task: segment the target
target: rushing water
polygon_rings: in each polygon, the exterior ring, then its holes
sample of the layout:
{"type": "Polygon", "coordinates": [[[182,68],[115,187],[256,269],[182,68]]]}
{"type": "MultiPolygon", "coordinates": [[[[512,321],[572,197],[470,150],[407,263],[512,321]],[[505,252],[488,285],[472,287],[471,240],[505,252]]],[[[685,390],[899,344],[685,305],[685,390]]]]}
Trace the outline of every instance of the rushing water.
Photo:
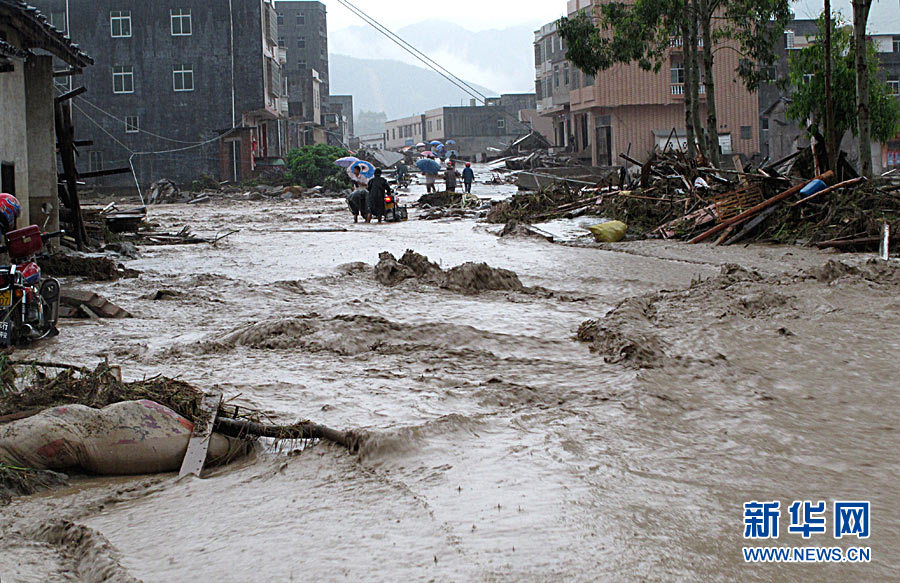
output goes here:
{"type": "MultiPolygon", "coordinates": [[[[78,489],[18,502],[5,510],[2,535],[30,568],[0,550],[0,578],[27,581],[68,580],[69,555],[10,538],[55,517],[68,517],[109,539],[126,571],[142,581],[449,581],[887,581],[900,579],[897,389],[900,311],[895,288],[872,283],[831,285],[813,280],[783,283],[778,301],[761,304],[753,281],[685,298],[675,294],[659,304],[650,326],[666,339],[668,360],[650,368],[611,364],[574,339],[580,323],[605,315],[624,298],[687,287],[694,280],[717,276],[721,263],[740,262],[770,276],[823,264],[827,257],[797,250],[687,248],[656,243],[624,245],[626,253],[551,244],[539,239],[499,238],[472,221],[417,221],[380,225],[354,224],[340,199],[154,207],[152,219],[173,230],[183,223],[206,235],[242,229],[216,246],[149,247],[127,265],[142,272],[138,279],[89,286],[133,312],[133,320],[66,323],[59,338],[29,351],[32,355],[91,365],[105,357],[124,366],[126,376],[172,375],[204,387],[218,386],[237,401],[287,423],[303,417],[338,428],[366,428],[373,435],[358,458],[324,443],[293,456],[271,451],[197,479],[101,480],[79,482],[78,489]],[[742,503],[753,500],[811,500],[873,500],[872,537],[873,561],[865,565],[744,565],[742,503]],[[413,281],[386,288],[370,272],[341,267],[352,262],[376,263],[381,250],[401,255],[410,248],[447,267],[473,260],[516,271],[524,283],[561,293],[490,292],[467,296],[413,281]],[[233,330],[260,321],[257,335],[236,346],[219,341],[233,330]],[[182,291],[183,296],[157,302],[149,298],[158,289],[182,291]],[[764,305],[758,312],[722,307],[732,299],[738,307],[764,305]]],[[[843,545],[827,535],[816,539],[782,536],[778,546],[843,545]]],[[[508,187],[480,187],[485,198],[509,192],[508,187]]]]}

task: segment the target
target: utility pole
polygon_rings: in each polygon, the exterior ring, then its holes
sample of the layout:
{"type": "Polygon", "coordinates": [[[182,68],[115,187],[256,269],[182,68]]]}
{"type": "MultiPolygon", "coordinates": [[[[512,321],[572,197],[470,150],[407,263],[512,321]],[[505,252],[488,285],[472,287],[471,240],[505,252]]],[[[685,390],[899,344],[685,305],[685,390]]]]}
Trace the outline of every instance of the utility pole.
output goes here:
{"type": "Polygon", "coordinates": [[[829,168],[837,173],[837,163],[839,151],[839,146],[835,132],[834,107],[832,88],[832,81],[833,77],[832,70],[833,65],[832,44],[832,25],[831,4],[830,0],[824,0],[825,38],[825,136],[829,168]]]}

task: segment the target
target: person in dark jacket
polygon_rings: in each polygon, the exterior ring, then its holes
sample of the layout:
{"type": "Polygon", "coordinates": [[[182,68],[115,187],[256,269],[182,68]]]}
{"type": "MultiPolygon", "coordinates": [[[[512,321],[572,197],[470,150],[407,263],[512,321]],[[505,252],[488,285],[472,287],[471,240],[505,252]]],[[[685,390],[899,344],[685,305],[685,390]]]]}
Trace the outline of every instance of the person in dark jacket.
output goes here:
{"type": "Polygon", "coordinates": [[[462,173],[463,180],[465,189],[465,193],[470,194],[472,185],[474,181],[474,172],[471,167],[471,163],[467,162],[465,168],[462,173]]]}
{"type": "Polygon", "coordinates": [[[375,170],[375,177],[368,182],[368,214],[366,218],[367,223],[371,222],[372,216],[377,217],[379,223],[381,223],[386,213],[384,197],[392,192],[387,180],[382,177],[382,171],[380,168],[375,170]]]}
{"type": "Polygon", "coordinates": [[[446,192],[456,192],[456,186],[457,178],[459,174],[456,170],[452,162],[449,162],[444,176],[446,184],[446,192]]]}

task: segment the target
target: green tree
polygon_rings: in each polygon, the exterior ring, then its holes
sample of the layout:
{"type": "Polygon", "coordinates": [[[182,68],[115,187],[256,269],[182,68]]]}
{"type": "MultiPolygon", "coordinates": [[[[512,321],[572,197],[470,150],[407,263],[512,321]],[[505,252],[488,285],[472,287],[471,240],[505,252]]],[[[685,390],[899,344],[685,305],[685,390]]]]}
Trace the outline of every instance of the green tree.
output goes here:
{"type": "MultiPolygon", "coordinates": [[[[816,42],[792,54],[790,61],[790,83],[792,87],[791,103],[786,112],[790,119],[803,123],[809,120],[809,130],[811,134],[824,131],[826,118],[825,101],[821,98],[825,93],[825,77],[822,67],[825,57],[824,39],[825,31],[824,17],[820,17],[816,42]]],[[[835,132],[838,143],[848,130],[861,139],[858,121],[856,62],[856,45],[849,27],[833,19],[831,36],[832,42],[832,84],[831,91],[833,99],[835,132]]],[[[874,43],[868,42],[865,48],[865,59],[867,74],[868,99],[870,114],[871,136],[878,141],[888,141],[896,135],[900,116],[900,103],[891,95],[889,86],[884,82],[874,43]]]]}
{"type": "Polygon", "coordinates": [[[337,176],[345,170],[334,165],[335,160],[349,155],[349,152],[342,148],[323,144],[319,144],[291,150],[286,157],[288,168],[287,178],[292,182],[299,183],[306,187],[322,185],[328,176],[337,176]]]}

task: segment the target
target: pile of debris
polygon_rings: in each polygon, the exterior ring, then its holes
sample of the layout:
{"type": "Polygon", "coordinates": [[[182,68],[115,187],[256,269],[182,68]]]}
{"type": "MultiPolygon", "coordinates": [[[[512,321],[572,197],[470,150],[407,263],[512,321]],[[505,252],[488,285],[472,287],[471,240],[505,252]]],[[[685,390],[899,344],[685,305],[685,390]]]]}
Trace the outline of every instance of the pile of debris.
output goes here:
{"type": "Polygon", "coordinates": [[[519,193],[510,200],[494,206],[488,216],[489,223],[538,223],[552,219],[594,215],[627,223],[632,237],[653,237],[686,239],[692,242],[713,241],[721,245],[751,240],[814,244],[820,247],[877,248],[888,230],[896,239],[900,225],[900,177],[889,173],[870,182],[857,177],[842,155],[837,172],[821,172],[827,162],[814,155],[811,147],[773,163],[745,169],[738,155],[733,158],[734,169],[713,169],[676,151],[656,152],[644,163],[623,154],[622,158],[630,164],[596,184],[579,189],[573,188],[570,181],[559,181],[536,192],[519,193]]]}
{"type": "Polygon", "coordinates": [[[486,214],[486,210],[490,204],[484,203],[472,194],[443,191],[422,195],[419,199],[417,204],[423,211],[419,218],[423,220],[431,220],[445,218],[483,218],[486,214]]]}
{"type": "Polygon", "coordinates": [[[0,501],[8,502],[10,498],[65,483],[67,476],[47,470],[76,470],[99,474],[148,473],[181,469],[183,473],[191,455],[189,442],[206,440],[209,444],[209,457],[200,449],[201,470],[203,458],[224,463],[249,452],[260,436],[294,443],[325,439],[357,452],[365,435],[335,430],[306,421],[284,426],[260,424],[261,413],[221,401],[221,393],[205,393],[184,382],[159,376],[137,382],[123,382],[120,369],[103,362],[94,370],[73,365],[42,362],[12,362],[5,358],[0,361],[0,501]],[[63,371],[53,376],[47,370],[63,371]]]}

